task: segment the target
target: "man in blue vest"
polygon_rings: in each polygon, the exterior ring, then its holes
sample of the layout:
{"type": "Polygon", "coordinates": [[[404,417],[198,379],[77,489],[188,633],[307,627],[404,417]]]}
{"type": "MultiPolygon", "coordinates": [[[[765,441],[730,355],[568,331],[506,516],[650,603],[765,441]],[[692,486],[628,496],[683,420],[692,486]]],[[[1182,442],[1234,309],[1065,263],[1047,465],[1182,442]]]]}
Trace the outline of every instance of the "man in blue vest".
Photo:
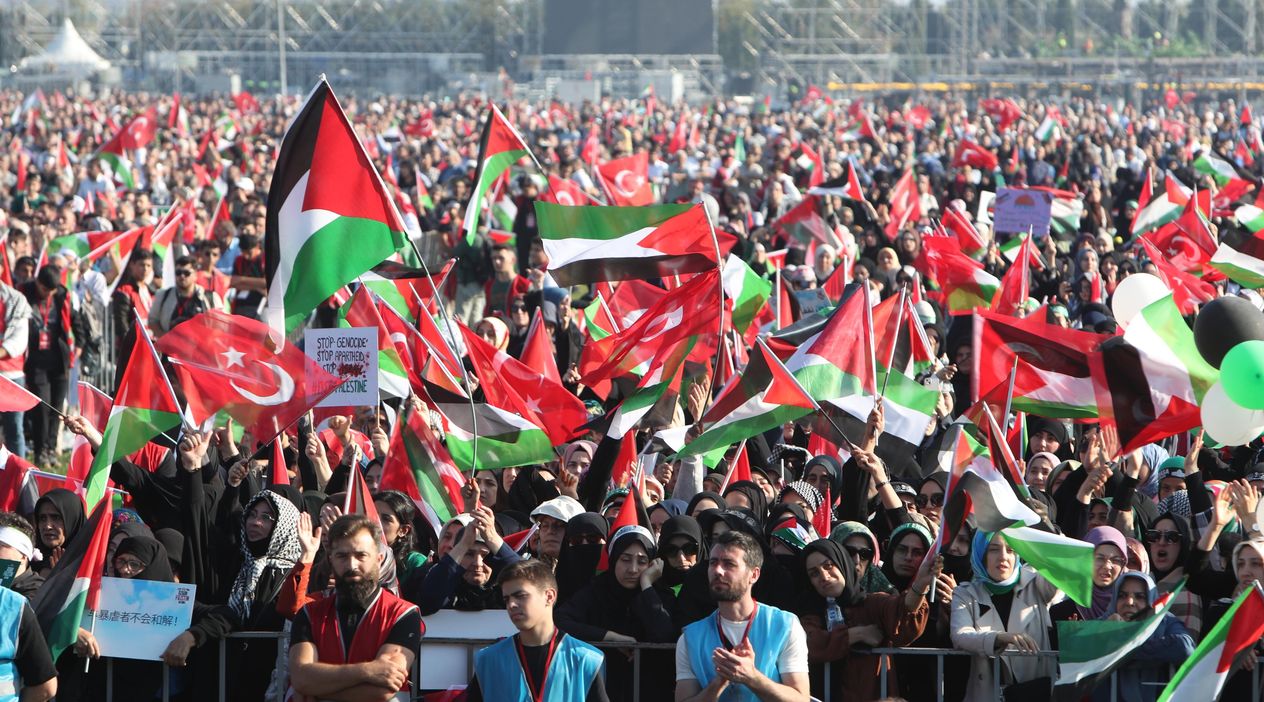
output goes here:
{"type": "Polygon", "coordinates": [[[751,587],[758,580],[763,561],[762,548],[750,535],[730,530],[716,539],[709,556],[708,573],[711,594],[719,607],[714,614],[686,626],[676,648],[676,702],[756,701],[765,702],[806,702],[810,700],[806,635],[797,617],[790,613],[755,601],[751,595],[751,587]]]}
{"type": "Polygon", "coordinates": [[[557,581],[551,568],[539,559],[517,561],[506,568],[500,578],[500,585],[509,617],[520,633],[479,651],[475,656],[475,674],[466,691],[466,702],[496,701],[504,702],[608,702],[602,672],[604,657],[601,651],[556,629],[553,619],[553,610],[557,600],[557,581]]]}

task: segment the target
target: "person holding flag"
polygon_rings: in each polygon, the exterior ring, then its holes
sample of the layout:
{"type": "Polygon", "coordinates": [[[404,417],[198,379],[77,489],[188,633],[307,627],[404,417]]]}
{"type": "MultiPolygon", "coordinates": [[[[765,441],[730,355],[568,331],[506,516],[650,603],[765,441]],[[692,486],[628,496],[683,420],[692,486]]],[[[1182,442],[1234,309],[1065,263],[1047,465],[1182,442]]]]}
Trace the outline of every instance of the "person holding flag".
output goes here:
{"type": "Polygon", "coordinates": [[[1003,650],[1015,650],[1033,654],[1051,649],[1049,605],[1060,595],[1058,588],[1023,563],[1005,539],[996,538],[993,533],[978,531],[971,545],[972,581],[958,585],[952,594],[951,636],[955,647],[972,653],[970,676],[965,699],[971,702],[995,699],[993,685],[994,675],[993,666],[1002,666],[1000,673],[1001,686],[1005,695],[1032,695],[1031,699],[1048,699],[1056,669],[1055,659],[1042,656],[995,656],[1003,650]]]}
{"type": "MultiPolygon", "coordinates": [[[[521,556],[505,543],[497,531],[493,511],[481,504],[468,511],[474,519],[463,527],[452,550],[427,571],[415,599],[424,617],[446,607],[465,611],[502,608],[500,593],[494,586],[495,578],[502,569],[520,560],[521,556]]],[[[471,480],[462,491],[468,502],[478,503],[479,488],[471,480]]]]}
{"type": "Polygon", "coordinates": [[[499,586],[511,621],[519,633],[477,652],[474,661],[474,675],[465,691],[465,702],[543,700],[554,702],[606,702],[608,698],[602,672],[604,657],[600,650],[561,631],[554,625],[554,610],[558,597],[558,583],[553,571],[542,561],[533,559],[517,562],[508,566],[501,575],[499,586]]]}

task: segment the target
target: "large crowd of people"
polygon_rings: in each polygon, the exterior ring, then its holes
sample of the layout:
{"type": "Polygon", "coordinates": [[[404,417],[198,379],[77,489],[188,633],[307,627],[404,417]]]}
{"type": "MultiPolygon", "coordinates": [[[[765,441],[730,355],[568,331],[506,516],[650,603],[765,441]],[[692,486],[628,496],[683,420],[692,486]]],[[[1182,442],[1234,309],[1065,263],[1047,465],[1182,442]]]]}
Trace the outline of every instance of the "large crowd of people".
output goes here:
{"type": "MultiPolygon", "coordinates": [[[[414,663],[425,669],[424,620],[440,610],[505,610],[519,634],[477,654],[466,699],[650,699],[873,700],[882,695],[922,700],[947,700],[1049,699],[1058,676],[1058,621],[1143,620],[1167,592],[1176,600],[1148,641],[1087,697],[1151,701],[1238,596],[1264,576],[1264,542],[1255,515],[1264,480],[1260,443],[1216,448],[1189,431],[1120,456],[1118,437],[1095,421],[1027,416],[1018,457],[1039,529],[1090,543],[1094,554],[1091,601],[1077,604],[996,534],[964,525],[936,557],[948,483],[939,458],[953,424],[973,404],[971,316],[951,316],[921,270],[923,245],[950,208],[970,219],[984,241],[978,260],[998,279],[1014,264],[990,229],[986,201],[999,185],[1053,187],[1073,198],[1078,215],[1040,235],[1025,314],[1039,308],[1062,327],[1115,333],[1110,297],[1123,279],[1154,266],[1131,226],[1149,177],[1159,191],[1164,170],[1196,190],[1217,193],[1222,184],[1193,165],[1199,151],[1213,150],[1252,178],[1258,126],[1242,119],[1244,105],[1212,95],[1130,102],[1107,96],[993,101],[956,96],[816,96],[795,104],[719,99],[692,106],[649,97],[574,104],[510,101],[501,105],[544,171],[525,160],[501,186],[502,220],[490,214],[472,238],[463,230],[488,102],[474,95],[424,100],[356,94],[342,103],[387,186],[417,216],[411,232],[433,264],[456,260],[440,292],[451,314],[501,351],[520,356],[537,311],[551,338],[562,383],[598,418],[623,397],[586,388],[576,367],[592,334],[585,313],[595,286],[557,287],[539,236],[533,202],[565,180],[596,204],[610,200],[596,164],[645,152],[655,202],[701,203],[755,273],[794,292],[823,288],[831,280],[868,287],[875,302],[914,288],[916,316],[934,356],[917,379],[941,394],[921,444],[897,456],[877,449],[886,417],[875,410],[850,451],[814,454],[811,421],[792,422],[743,443],[751,480],[728,480],[736,449],[712,467],[651,440],[658,430],[697,423],[721,384],[692,382],[661,426],[641,426],[644,492],[613,485],[600,429],[559,446],[555,463],[472,472],[456,516],[435,530],[412,498],[379,485],[393,421],[426,405],[417,397],[326,419],[288,439],[283,451],[291,485],[272,485],[269,457],[231,425],[160,436],[109,472],[127,502],[114,511],[106,575],[196,584],[194,620],[157,661],[116,660],[109,685],[90,630],[53,661],[32,611],[0,590],[0,618],[20,617],[10,675],[23,699],[156,699],[167,665],[172,699],[215,699],[226,683],[229,699],[391,699],[407,693],[414,663]],[[341,512],[354,469],[362,468],[381,522],[341,512]],[[825,230],[806,242],[783,219],[806,202],[825,230]],[[806,194],[811,186],[853,174],[864,198],[806,194]],[[629,497],[642,500],[646,524],[611,531],[611,523],[629,497]],[[921,214],[908,219],[892,193],[911,170],[921,214]],[[970,655],[936,658],[872,652],[892,648],[952,648],[970,655]],[[967,142],[993,155],[996,168],[959,155],[967,142]],[[676,644],[676,650],[646,649],[634,667],[628,644],[676,644]],[[221,639],[240,631],[281,632],[276,638],[221,639]],[[521,546],[506,539],[536,528],[521,546]]],[[[266,205],[275,154],[300,99],[115,93],[97,99],[51,91],[36,96],[0,91],[0,232],[4,232],[0,372],[42,399],[32,411],[0,414],[8,470],[66,471],[72,440],[99,446],[100,432],[79,414],[88,380],[110,395],[136,339],[130,321],[138,313],[156,338],[209,309],[259,318],[266,302],[266,205]],[[192,201],[192,218],[167,259],[144,247],[89,253],[67,237],[153,226],[172,205],[192,201]],[[160,124],[154,139],[132,151],[127,178],[98,151],[132,117],[154,107],[160,124]]],[[[32,601],[87,522],[81,489],[33,479],[39,493],[0,515],[0,557],[20,562],[10,589],[32,601]]],[[[1251,700],[1256,646],[1236,657],[1223,699],[1251,700]]],[[[1264,307],[1260,294],[1220,279],[1215,291],[1264,307]]],[[[312,325],[334,324],[337,301],[313,314],[312,325]]],[[[1218,203],[1210,223],[1228,229],[1231,203],[1218,203]]],[[[792,321],[774,295],[775,310],[765,332],[792,321]]]]}

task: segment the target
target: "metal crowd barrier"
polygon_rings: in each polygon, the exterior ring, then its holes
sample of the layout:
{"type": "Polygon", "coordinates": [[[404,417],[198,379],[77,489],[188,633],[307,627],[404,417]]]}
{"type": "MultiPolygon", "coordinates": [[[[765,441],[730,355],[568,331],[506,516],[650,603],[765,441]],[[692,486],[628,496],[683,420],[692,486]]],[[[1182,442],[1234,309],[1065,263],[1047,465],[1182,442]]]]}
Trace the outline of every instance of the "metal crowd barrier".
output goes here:
{"type": "MultiPolygon", "coordinates": [[[[974,654],[956,649],[910,648],[877,648],[866,651],[864,655],[879,655],[880,698],[888,697],[888,656],[936,656],[936,702],[944,702],[944,663],[946,656],[968,657],[974,654]]],[[[598,642],[594,645],[600,649],[632,650],[633,701],[640,702],[641,652],[647,650],[675,650],[675,644],[598,642]]],[[[421,639],[422,654],[427,646],[461,646],[465,648],[468,670],[473,670],[474,655],[477,650],[495,643],[498,639],[478,639],[429,637],[421,639]]],[[[219,639],[218,643],[219,661],[218,665],[217,690],[219,702],[227,702],[227,666],[226,661],[227,639],[219,639]]],[[[233,639],[281,639],[288,636],[288,632],[235,632],[226,637],[233,639]]],[[[420,683],[421,654],[411,670],[412,700],[421,700],[420,683]]],[[[1252,699],[1260,700],[1261,686],[1261,674],[1264,664],[1263,658],[1252,671],[1252,699]]],[[[831,702],[830,686],[832,664],[824,667],[822,702],[831,702]]],[[[1056,657],[1057,651],[1041,651],[1034,653],[1003,651],[995,657],[1027,656],[1056,657]]],[[[993,665],[993,685],[994,699],[1002,700],[1000,665],[993,665]]],[[[106,659],[107,673],[107,702],[113,702],[113,659],[106,659]]],[[[170,702],[169,666],[163,664],[162,702],[170,702]]],[[[1116,677],[1113,673],[1110,679],[1110,702],[1118,702],[1116,677]]]]}

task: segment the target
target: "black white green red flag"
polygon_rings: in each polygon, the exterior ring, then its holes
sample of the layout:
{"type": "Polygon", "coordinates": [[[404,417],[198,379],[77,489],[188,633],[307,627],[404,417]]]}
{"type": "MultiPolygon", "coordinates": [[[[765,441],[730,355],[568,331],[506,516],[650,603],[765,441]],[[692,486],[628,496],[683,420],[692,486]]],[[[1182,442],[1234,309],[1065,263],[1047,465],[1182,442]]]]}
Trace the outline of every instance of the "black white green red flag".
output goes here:
{"type": "Polygon", "coordinates": [[[268,293],[265,317],[270,327],[281,335],[293,330],[322,302],[406,245],[406,229],[392,199],[326,80],[321,79],[288,129],[281,144],[268,198],[264,250],[268,293]]]}

